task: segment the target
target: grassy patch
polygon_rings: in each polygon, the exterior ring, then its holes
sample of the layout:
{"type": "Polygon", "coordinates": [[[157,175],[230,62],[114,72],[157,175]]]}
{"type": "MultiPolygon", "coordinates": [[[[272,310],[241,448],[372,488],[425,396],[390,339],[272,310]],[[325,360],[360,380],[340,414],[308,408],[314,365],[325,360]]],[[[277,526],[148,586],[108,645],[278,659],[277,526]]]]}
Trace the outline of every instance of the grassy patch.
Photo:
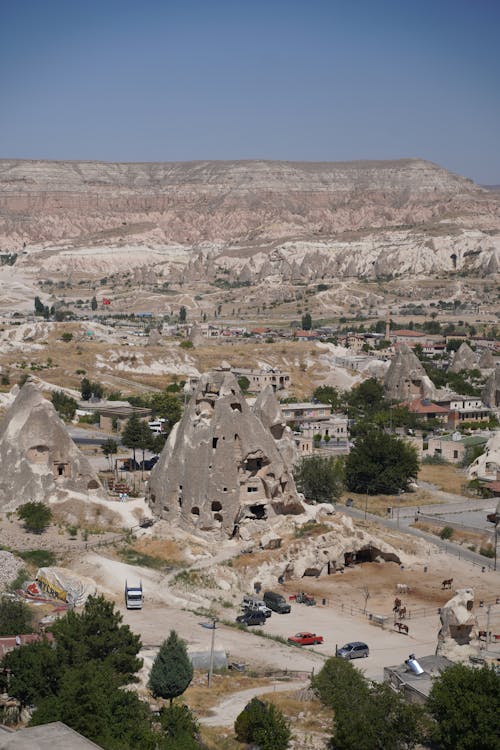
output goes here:
{"type": "Polygon", "coordinates": [[[37,549],[38,550],[33,550],[17,552],[15,554],[17,555],[27,563],[35,567],[47,567],[56,565],[57,561],[55,554],[49,550],[37,549]]]}
{"type": "Polygon", "coordinates": [[[312,537],[320,535],[331,531],[331,527],[326,524],[317,522],[313,520],[308,521],[301,526],[296,528],[294,534],[294,538],[312,537]]]}
{"type": "MultiPolygon", "coordinates": [[[[120,547],[117,551],[120,558],[125,562],[131,565],[134,565],[151,568],[158,570],[163,570],[166,566],[166,560],[140,552],[130,547],[120,547]]],[[[170,564],[175,565],[175,562],[170,564]]]]}
{"type": "Polygon", "coordinates": [[[200,571],[194,570],[183,570],[175,575],[173,582],[174,584],[182,586],[187,589],[206,588],[212,589],[219,588],[217,583],[214,577],[200,571]]]}
{"type": "Polygon", "coordinates": [[[439,489],[443,491],[461,495],[470,496],[470,493],[467,487],[467,478],[464,470],[453,464],[447,463],[436,464],[422,463],[419,473],[418,479],[435,485],[439,489]]]}
{"type": "Polygon", "coordinates": [[[16,577],[9,585],[8,588],[9,591],[15,591],[21,588],[24,582],[31,578],[29,571],[25,568],[21,568],[16,577]]]}

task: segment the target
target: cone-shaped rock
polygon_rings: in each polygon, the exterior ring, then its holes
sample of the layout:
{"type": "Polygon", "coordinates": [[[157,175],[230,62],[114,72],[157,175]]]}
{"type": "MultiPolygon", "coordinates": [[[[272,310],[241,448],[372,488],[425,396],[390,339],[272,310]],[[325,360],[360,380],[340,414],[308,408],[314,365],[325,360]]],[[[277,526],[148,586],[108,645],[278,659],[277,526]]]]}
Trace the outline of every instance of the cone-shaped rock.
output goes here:
{"type": "Polygon", "coordinates": [[[492,353],[489,349],[484,349],[481,354],[478,365],[479,369],[494,369],[496,366],[495,359],[492,353]]]}
{"type": "Polygon", "coordinates": [[[45,399],[34,384],[27,382],[21,389],[0,426],[0,508],[4,511],[12,510],[29,501],[48,502],[52,499],[61,499],[73,492],[86,493],[90,490],[100,490],[104,496],[102,487],[89,462],[73,442],[52,404],[45,399]]]}
{"type": "Polygon", "coordinates": [[[258,395],[252,409],[253,412],[270,432],[287,466],[293,466],[299,459],[299,453],[293,437],[291,429],[287,426],[279,403],[276,397],[275,392],[272,386],[268,385],[258,395]]]}
{"type": "Polygon", "coordinates": [[[477,367],[476,355],[467,343],[463,342],[457,351],[449,368],[449,371],[453,373],[457,373],[463,370],[471,370],[477,367]]]}
{"type": "Polygon", "coordinates": [[[492,408],[500,407],[500,368],[495,368],[495,369],[488,378],[482,391],[481,396],[483,403],[492,408]]]}
{"type": "Polygon", "coordinates": [[[197,390],[191,399],[180,422],[174,427],[152,473],[148,488],[148,501],[154,513],[164,518],[181,523],[184,527],[208,530],[221,528],[229,535],[236,533],[242,519],[258,519],[263,521],[277,513],[297,513],[303,510],[299,500],[290,467],[286,465],[269,431],[250,410],[232,373],[223,368],[202,375],[197,390]]]}
{"type": "Polygon", "coordinates": [[[408,346],[403,344],[396,355],[392,360],[385,376],[384,387],[388,398],[401,401],[420,395],[431,398],[434,388],[421,363],[415,354],[410,350],[408,346]]]}

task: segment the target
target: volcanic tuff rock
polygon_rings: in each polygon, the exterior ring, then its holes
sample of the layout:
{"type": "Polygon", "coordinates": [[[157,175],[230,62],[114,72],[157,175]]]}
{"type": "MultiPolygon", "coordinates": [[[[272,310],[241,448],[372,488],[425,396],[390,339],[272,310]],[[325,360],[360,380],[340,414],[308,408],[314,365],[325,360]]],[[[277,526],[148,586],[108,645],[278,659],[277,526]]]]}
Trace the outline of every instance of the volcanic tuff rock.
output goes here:
{"type": "Polygon", "coordinates": [[[494,409],[500,406],[500,368],[496,367],[494,371],[489,376],[482,391],[481,396],[483,403],[494,409]]]}
{"type": "Polygon", "coordinates": [[[479,369],[484,370],[494,369],[496,365],[495,360],[492,353],[489,349],[484,349],[481,353],[478,365],[479,369]]]}
{"type": "Polygon", "coordinates": [[[121,268],[138,268],[138,279],[154,281],[159,275],[186,281],[211,280],[224,269],[230,282],[255,284],[277,276],[281,282],[344,276],[381,276],[393,274],[427,274],[442,270],[468,270],[484,274],[497,272],[500,261],[500,197],[429,162],[413,159],[394,161],[366,161],[335,163],[303,163],[256,161],[129,164],[0,160],[0,246],[10,251],[29,246],[16,263],[55,273],[63,266],[81,272],[116,271],[118,254],[121,268]],[[32,245],[42,243],[44,248],[38,258],[32,245]]]}
{"type": "Polygon", "coordinates": [[[471,370],[477,367],[477,362],[475,353],[466,342],[463,342],[457,351],[449,368],[449,371],[453,373],[457,373],[463,370],[471,370]]]}
{"type": "Polygon", "coordinates": [[[441,628],[438,635],[437,653],[460,661],[461,656],[467,660],[469,653],[469,645],[471,641],[473,628],[477,627],[477,619],[473,611],[474,603],[474,591],[469,588],[457,589],[455,595],[440,609],[441,628]]]}
{"type": "Polygon", "coordinates": [[[215,370],[201,376],[197,390],[190,400],[181,420],[173,429],[150,478],[147,499],[154,513],[171,521],[178,520],[184,527],[205,530],[221,529],[229,536],[233,535],[247,519],[265,521],[278,513],[302,513],[303,507],[298,497],[290,467],[286,466],[269,431],[250,410],[232,373],[227,370],[215,370]]]}
{"type": "Polygon", "coordinates": [[[58,416],[52,404],[44,398],[38,389],[28,381],[22,388],[0,425],[0,508],[4,511],[12,510],[29,501],[47,502],[71,497],[71,493],[88,493],[95,490],[104,492],[88,461],[78,449],[69,436],[63,423],[58,416]]]}
{"type": "Polygon", "coordinates": [[[477,478],[490,481],[496,480],[498,471],[500,471],[500,430],[496,430],[489,438],[483,453],[474,460],[467,469],[467,473],[470,479],[475,479],[477,478]]]}
{"type": "Polygon", "coordinates": [[[384,385],[387,397],[398,401],[402,401],[412,397],[421,396],[428,398],[432,398],[435,391],[435,387],[430,379],[427,375],[421,363],[414,353],[410,350],[408,346],[403,344],[399,349],[396,355],[392,360],[385,376],[384,385]]]}
{"type": "Polygon", "coordinates": [[[253,413],[257,416],[264,426],[268,428],[287,466],[291,467],[295,465],[299,459],[299,455],[292,431],[286,424],[281,408],[274,391],[271,385],[267,385],[258,395],[252,409],[253,413]]]}

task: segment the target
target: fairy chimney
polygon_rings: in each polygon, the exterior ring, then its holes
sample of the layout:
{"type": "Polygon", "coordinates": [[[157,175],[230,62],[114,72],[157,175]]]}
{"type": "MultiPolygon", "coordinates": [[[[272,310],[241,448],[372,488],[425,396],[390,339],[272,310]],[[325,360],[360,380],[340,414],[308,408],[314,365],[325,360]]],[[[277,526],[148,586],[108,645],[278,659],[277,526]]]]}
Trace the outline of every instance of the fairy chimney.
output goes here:
{"type": "Polygon", "coordinates": [[[471,370],[477,367],[476,356],[474,352],[466,342],[463,342],[457,351],[449,368],[449,372],[457,373],[463,370],[471,370]]]}
{"type": "Polygon", "coordinates": [[[45,399],[36,386],[28,381],[22,388],[0,424],[0,463],[2,470],[0,477],[0,508],[4,511],[10,511],[29,501],[48,502],[52,499],[62,499],[74,493],[85,493],[99,491],[104,495],[104,491],[88,460],[80,451],[72,440],[51,402],[45,399]]]}
{"type": "Polygon", "coordinates": [[[297,493],[291,470],[280,453],[270,432],[249,408],[234,376],[225,366],[201,376],[198,386],[188,405],[180,422],[175,425],[150,478],[147,496],[152,511],[162,518],[178,522],[184,527],[207,531],[221,529],[229,536],[237,534],[241,524],[250,519],[267,524],[270,518],[280,513],[300,513],[303,509],[297,493]]]}

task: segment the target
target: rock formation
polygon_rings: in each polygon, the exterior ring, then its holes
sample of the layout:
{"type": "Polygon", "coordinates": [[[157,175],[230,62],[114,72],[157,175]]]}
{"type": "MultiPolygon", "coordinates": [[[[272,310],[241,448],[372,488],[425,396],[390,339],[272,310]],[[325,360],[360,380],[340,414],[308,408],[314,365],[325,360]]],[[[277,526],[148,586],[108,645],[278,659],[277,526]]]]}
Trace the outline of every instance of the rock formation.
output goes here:
{"type": "Polygon", "coordinates": [[[321,163],[247,161],[121,164],[117,163],[0,160],[0,244],[19,252],[14,262],[25,267],[35,264],[44,274],[61,270],[60,252],[64,252],[64,268],[91,274],[115,273],[117,268],[130,270],[138,285],[155,283],[168,275],[169,281],[211,281],[223,272],[228,283],[256,284],[275,277],[283,284],[350,276],[381,277],[396,273],[400,276],[466,271],[483,275],[497,273],[500,261],[500,238],[492,230],[498,229],[498,196],[430,162],[414,159],[321,163]],[[37,259],[35,250],[42,245],[44,253],[37,259]]]}
{"type": "Polygon", "coordinates": [[[496,366],[495,359],[492,353],[489,349],[484,349],[481,353],[478,364],[479,369],[483,370],[487,370],[494,369],[496,366]]]}
{"type": "Polygon", "coordinates": [[[467,473],[470,479],[477,478],[492,481],[497,479],[497,472],[500,471],[500,430],[496,430],[488,440],[484,452],[474,460],[467,469],[467,473]]]}
{"type": "Polygon", "coordinates": [[[403,344],[399,349],[396,355],[392,360],[385,376],[384,383],[384,387],[388,398],[398,401],[408,400],[417,396],[421,396],[427,398],[432,398],[436,392],[433,383],[427,375],[420,361],[407,345],[403,344]]]}
{"type": "Polygon", "coordinates": [[[494,371],[489,376],[482,391],[481,396],[483,403],[493,409],[500,407],[500,368],[496,367],[494,371]]]}
{"type": "Polygon", "coordinates": [[[174,426],[158,462],[152,472],[146,496],[153,512],[160,517],[173,521],[177,521],[185,527],[206,530],[222,529],[228,536],[234,535],[248,521],[269,523],[269,518],[277,514],[303,512],[303,506],[298,497],[291,470],[291,466],[287,466],[268,430],[250,410],[232,373],[227,369],[219,369],[202,375],[196,391],[192,397],[180,422],[174,426]]]}
{"type": "Polygon", "coordinates": [[[35,385],[28,381],[22,388],[0,425],[0,464],[2,468],[0,479],[0,508],[4,511],[12,510],[29,501],[47,502],[69,498],[73,492],[85,494],[98,491],[104,496],[104,490],[86,458],[75,445],[51,403],[45,399],[35,385]]]}
{"type": "Polygon", "coordinates": [[[469,645],[472,639],[472,630],[478,623],[473,611],[474,603],[474,592],[471,588],[458,589],[454,596],[442,607],[440,612],[441,628],[438,635],[437,653],[452,658],[460,658],[460,651],[469,645]]]}
{"type": "Polygon", "coordinates": [[[457,351],[449,368],[449,371],[453,373],[457,373],[463,370],[471,370],[478,367],[475,353],[466,342],[463,342],[457,351]]]}
{"type": "Polygon", "coordinates": [[[268,428],[286,465],[290,467],[294,466],[299,460],[299,453],[293,435],[292,430],[287,426],[274,390],[272,386],[268,385],[258,395],[252,409],[253,413],[257,416],[264,426],[268,428]]]}

